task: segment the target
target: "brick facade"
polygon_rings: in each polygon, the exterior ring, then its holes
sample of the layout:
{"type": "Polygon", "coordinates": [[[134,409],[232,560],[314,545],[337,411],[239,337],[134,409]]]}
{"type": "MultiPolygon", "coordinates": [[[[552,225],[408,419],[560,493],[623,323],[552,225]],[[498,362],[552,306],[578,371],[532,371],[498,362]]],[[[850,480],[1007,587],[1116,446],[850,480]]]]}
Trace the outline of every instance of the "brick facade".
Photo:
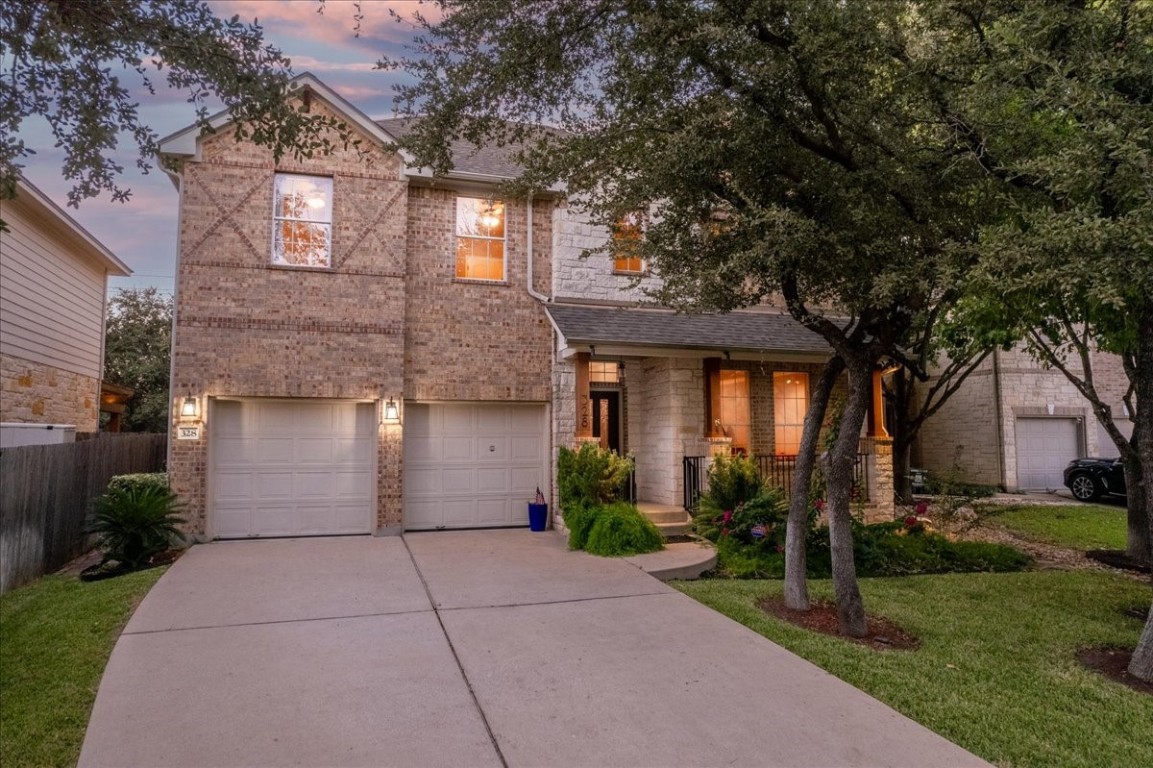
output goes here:
{"type": "MultiPolygon", "coordinates": [[[[276,163],[268,151],[250,144],[238,144],[227,130],[201,141],[199,155],[183,163],[173,382],[173,426],[184,395],[203,397],[200,440],[171,440],[169,466],[172,485],[185,502],[192,533],[212,536],[208,505],[208,458],[214,398],[325,398],[361,401],[451,401],[548,403],[551,399],[551,329],[539,302],[527,293],[528,211],[525,201],[506,200],[506,280],[492,283],[456,279],[456,190],[409,180],[402,159],[383,151],[372,137],[362,136],[362,146],[311,159],[276,163]],[[313,269],[271,265],[274,178],[278,172],[332,177],[331,268],[313,269]]],[[[377,443],[376,532],[398,533],[403,527],[403,417],[400,424],[379,425],[377,443]]],[[[534,287],[543,292],[551,286],[552,200],[536,199],[533,204],[534,287]]],[[[323,102],[313,101],[315,111],[328,109],[323,102]]],[[[471,188],[459,194],[491,194],[471,188]]]]}
{"type": "Polygon", "coordinates": [[[0,422],[7,422],[75,425],[77,432],[94,432],[98,429],[100,381],[95,378],[3,354],[0,358],[0,422]]]}

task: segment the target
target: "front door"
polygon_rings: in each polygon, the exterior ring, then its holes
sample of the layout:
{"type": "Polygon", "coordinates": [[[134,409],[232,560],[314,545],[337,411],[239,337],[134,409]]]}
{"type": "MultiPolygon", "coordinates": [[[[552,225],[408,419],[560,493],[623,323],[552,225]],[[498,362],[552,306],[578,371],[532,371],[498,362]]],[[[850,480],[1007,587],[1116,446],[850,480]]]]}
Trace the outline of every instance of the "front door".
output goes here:
{"type": "Polygon", "coordinates": [[[593,417],[593,436],[597,438],[602,449],[607,449],[622,453],[622,448],[620,436],[620,391],[597,391],[593,390],[591,394],[593,417]]]}

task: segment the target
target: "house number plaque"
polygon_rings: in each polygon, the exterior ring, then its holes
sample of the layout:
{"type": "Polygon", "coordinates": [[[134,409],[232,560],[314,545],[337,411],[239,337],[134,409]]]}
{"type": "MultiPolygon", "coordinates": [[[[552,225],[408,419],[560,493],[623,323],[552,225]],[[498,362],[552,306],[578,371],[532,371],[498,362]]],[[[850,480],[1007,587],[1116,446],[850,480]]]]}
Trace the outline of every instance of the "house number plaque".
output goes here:
{"type": "Polygon", "coordinates": [[[200,439],[201,433],[201,425],[177,425],[177,440],[196,440],[200,439]]]}

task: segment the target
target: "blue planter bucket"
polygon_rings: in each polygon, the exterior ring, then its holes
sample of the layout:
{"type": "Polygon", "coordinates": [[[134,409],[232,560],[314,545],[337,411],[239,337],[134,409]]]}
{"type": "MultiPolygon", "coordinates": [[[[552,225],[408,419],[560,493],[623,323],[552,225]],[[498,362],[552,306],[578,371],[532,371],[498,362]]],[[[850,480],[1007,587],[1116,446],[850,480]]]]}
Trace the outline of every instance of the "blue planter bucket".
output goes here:
{"type": "Polygon", "coordinates": [[[541,532],[546,530],[548,505],[529,502],[528,506],[529,514],[530,530],[536,532],[541,532]]]}

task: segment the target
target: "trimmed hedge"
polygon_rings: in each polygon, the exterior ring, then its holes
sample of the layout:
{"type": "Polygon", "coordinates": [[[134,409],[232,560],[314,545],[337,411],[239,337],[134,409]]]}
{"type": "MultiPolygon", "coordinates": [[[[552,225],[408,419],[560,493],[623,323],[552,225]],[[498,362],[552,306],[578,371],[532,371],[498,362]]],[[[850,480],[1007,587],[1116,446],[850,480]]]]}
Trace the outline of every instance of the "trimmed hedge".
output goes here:
{"type": "Polygon", "coordinates": [[[137,489],[154,488],[160,491],[168,491],[168,479],[165,471],[155,473],[137,473],[113,476],[110,480],[107,489],[108,493],[137,489]]]}

